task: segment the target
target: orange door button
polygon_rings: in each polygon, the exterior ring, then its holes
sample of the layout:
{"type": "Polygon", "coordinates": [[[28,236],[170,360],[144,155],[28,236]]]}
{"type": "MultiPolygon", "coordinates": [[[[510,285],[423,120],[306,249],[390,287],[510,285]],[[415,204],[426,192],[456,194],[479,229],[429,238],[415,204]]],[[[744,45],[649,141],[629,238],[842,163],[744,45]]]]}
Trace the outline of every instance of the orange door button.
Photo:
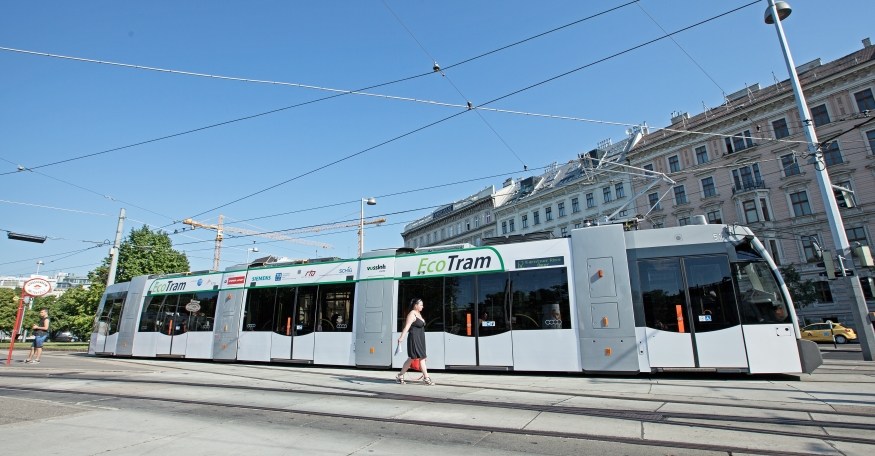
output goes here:
{"type": "Polygon", "coordinates": [[[678,304],[677,306],[676,304],[676,312],[678,324],[678,332],[683,333],[685,332],[683,313],[683,309],[682,305],[678,304]]]}
{"type": "Polygon", "coordinates": [[[370,349],[370,353],[373,354],[375,353],[375,351],[374,347],[371,347],[370,349]]]}
{"type": "Polygon", "coordinates": [[[607,317],[603,317],[602,322],[604,327],[607,327],[608,325],[608,319],[607,317]]]}
{"type": "Polygon", "coordinates": [[[601,270],[598,270],[597,274],[599,278],[603,277],[603,270],[599,269],[601,270]]]}
{"type": "Polygon", "coordinates": [[[606,356],[610,356],[612,351],[611,352],[611,348],[606,348],[605,350],[605,354],[606,356]]]}

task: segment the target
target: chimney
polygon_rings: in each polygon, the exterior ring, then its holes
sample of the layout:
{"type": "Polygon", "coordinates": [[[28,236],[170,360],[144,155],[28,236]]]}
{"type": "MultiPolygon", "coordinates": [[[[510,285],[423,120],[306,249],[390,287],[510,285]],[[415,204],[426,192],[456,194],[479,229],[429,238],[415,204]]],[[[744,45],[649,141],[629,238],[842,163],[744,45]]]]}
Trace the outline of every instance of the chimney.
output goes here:
{"type": "Polygon", "coordinates": [[[870,38],[866,37],[868,38],[863,39],[862,42],[864,48],[868,48],[868,47],[872,46],[870,38]]]}

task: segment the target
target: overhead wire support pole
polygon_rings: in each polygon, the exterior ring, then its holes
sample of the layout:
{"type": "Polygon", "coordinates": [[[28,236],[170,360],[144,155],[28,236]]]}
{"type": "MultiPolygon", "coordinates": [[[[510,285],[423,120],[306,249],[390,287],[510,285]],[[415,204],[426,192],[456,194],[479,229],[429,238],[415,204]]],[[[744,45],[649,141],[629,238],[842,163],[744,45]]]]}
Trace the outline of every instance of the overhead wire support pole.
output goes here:
{"type": "Polygon", "coordinates": [[[123,207],[120,212],[115,239],[112,247],[110,250],[111,259],[106,283],[107,287],[114,284],[115,280],[118,262],[120,244],[122,235],[125,216],[125,210],[123,207]]]}
{"type": "Polygon", "coordinates": [[[802,124],[808,143],[809,151],[816,161],[815,174],[824,205],[825,212],[840,260],[847,259],[847,268],[851,270],[851,274],[846,274],[843,268],[841,272],[847,282],[852,296],[851,309],[857,329],[864,360],[872,361],[875,354],[875,332],[868,318],[868,308],[858,276],[853,272],[854,264],[850,255],[851,251],[838,205],[835,199],[833,188],[804,95],[781,23],[790,13],[790,8],[785,2],[781,2],[781,10],[777,7],[774,0],[768,0],[765,22],[769,24],[774,23],[787,68],[802,124]]]}

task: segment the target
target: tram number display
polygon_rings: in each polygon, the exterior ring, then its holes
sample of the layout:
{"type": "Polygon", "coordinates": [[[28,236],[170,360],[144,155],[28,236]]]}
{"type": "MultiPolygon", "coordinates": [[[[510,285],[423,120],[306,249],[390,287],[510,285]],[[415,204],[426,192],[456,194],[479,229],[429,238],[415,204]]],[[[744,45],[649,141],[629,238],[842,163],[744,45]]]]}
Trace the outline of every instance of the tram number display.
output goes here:
{"type": "Polygon", "coordinates": [[[516,269],[530,268],[534,268],[564,265],[564,258],[560,256],[555,257],[537,258],[516,260],[515,265],[516,269]]]}
{"type": "Polygon", "coordinates": [[[201,309],[200,302],[201,301],[191,300],[185,307],[186,310],[192,313],[198,312],[201,309]]]}
{"type": "Polygon", "coordinates": [[[712,316],[710,315],[699,315],[698,318],[700,322],[711,322],[712,320],[712,316]]]}

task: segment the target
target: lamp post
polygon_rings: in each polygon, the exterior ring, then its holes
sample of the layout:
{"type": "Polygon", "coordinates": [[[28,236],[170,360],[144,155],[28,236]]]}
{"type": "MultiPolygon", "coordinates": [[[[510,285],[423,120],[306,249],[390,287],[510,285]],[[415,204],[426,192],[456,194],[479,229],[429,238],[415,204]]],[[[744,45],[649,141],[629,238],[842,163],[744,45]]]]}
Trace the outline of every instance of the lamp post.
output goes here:
{"type": "Polygon", "coordinates": [[[366,202],[368,206],[369,205],[376,205],[376,201],[375,198],[362,198],[361,201],[360,226],[359,227],[358,250],[358,255],[359,259],[362,255],[364,250],[364,206],[366,202]]]}
{"type": "MultiPolygon", "coordinates": [[[[802,124],[808,143],[809,152],[815,159],[815,174],[824,204],[827,218],[837,251],[842,275],[846,275],[844,261],[847,261],[847,269],[853,270],[853,261],[850,256],[851,251],[838,205],[835,199],[832,185],[819,144],[809,110],[804,97],[792,57],[781,23],[792,11],[788,3],[781,1],[768,0],[769,6],[765,13],[765,23],[774,24],[783,53],[802,124]]],[[[868,321],[868,309],[858,276],[853,274],[845,277],[854,298],[851,307],[857,329],[864,360],[872,361],[875,353],[875,333],[872,326],[868,321]]]]}
{"type": "Polygon", "coordinates": [[[38,260],[37,264],[36,275],[39,275],[39,271],[40,267],[45,263],[41,260],[38,260]]]}
{"type": "Polygon", "coordinates": [[[254,248],[247,248],[247,253],[246,260],[247,266],[249,263],[249,253],[251,252],[255,252],[257,253],[259,251],[257,247],[252,247],[254,248]]]}

